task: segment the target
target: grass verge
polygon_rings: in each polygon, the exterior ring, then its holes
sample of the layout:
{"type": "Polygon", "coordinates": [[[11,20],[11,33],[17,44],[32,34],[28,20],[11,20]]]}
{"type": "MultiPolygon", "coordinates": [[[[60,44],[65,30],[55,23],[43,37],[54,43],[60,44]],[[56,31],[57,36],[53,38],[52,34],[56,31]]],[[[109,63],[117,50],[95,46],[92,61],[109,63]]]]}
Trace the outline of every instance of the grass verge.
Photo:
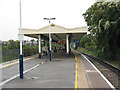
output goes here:
{"type": "Polygon", "coordinates": [[[95,56],[97,56],[97,54],[94,50],[94,52],[86,50],[85,48],[81,48],[77,49],[77,51],[82,52],[88,54],[95,56]]]}

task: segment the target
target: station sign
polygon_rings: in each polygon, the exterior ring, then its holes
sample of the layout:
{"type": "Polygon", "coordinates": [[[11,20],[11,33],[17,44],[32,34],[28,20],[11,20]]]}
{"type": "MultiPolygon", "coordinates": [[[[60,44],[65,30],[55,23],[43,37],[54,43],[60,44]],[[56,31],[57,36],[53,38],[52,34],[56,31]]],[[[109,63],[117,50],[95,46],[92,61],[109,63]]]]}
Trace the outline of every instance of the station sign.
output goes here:
{"type": "Polygon", "coordinates": [[[66,41],[57,41],[57,43],[66,43],[66,41]]]}
{"type": "Polygon", "coordinates": [[[51,27],[54,27],[55,25],[56,24],[51,24],[51,27]]]}

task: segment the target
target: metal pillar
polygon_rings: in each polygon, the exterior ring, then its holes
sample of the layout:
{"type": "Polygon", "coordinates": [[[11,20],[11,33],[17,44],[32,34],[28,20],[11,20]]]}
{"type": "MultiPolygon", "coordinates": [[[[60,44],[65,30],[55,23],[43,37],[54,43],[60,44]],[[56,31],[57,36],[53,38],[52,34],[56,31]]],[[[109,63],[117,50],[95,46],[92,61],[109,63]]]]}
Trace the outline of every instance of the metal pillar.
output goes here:
{"type": "Polygon", "coordinates": [[[69,57],[69,34],[66,34],[66,56],[69,57]]]}
{"type": "Polygon", "coordinates": [[[44,18],[44,20],[49,20],[49,56],[50,62],[52,60],[52,56],[51,49],[51,40],[52,42],[51,35],[51,24],[50,20],[55,20],[55,18],[44,18]]]}
{"type": "Polygon", "coordinates": [[[20,74],[20,78],[23,79],[23,60],[22,47],[22,22],[21,9],[21,0],[20,1],[20,49],[19,62],[19,68],[20,74]]]}
{"type": "Polygon", "coordinates": [[[49,56],[50,62],[52,60],[52,56],[51,49],[51,40],[52,42],[51,35],[51,24],[49,19],[49,56]]]}
{"type": "Polygon", "coordinates": [[[41,58],[41,35],[38,36],[39,41],[38,39],[39,45],[39,52],[38,57],[41,58]]]}

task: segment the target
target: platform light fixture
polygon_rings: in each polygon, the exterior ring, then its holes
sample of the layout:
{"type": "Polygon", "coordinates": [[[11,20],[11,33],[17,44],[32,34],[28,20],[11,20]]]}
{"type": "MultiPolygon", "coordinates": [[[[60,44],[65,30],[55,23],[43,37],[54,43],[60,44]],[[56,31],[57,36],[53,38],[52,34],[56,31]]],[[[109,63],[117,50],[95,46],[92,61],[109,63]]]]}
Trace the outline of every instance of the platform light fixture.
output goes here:
{"type": "Polygon", "coordinates": [[[44,20],[48,20],[49,22],[49,56],[50,62],[52,60],[51,47],[51,40],[52,42],[51,35],[51,20],[55,20],[57,18],[44,18],[44,20]]]}

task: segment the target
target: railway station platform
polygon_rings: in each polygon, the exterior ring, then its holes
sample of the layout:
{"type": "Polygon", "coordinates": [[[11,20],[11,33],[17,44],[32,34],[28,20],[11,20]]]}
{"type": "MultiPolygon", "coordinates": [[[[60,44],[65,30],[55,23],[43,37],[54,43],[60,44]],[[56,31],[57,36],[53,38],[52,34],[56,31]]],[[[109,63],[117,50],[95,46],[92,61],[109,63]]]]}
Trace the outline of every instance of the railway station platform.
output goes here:
{"type": "Polygon", "coordinates": [[[101,76],[91,63],[84,57],[86,56],[81,55],[74,51],[72,51],[70,57],[66,57],[65,52],[63,51],[59,51],[52,54],[52,60],[50,63],[49,59],[44,57],[40,59],[41,58],[35,58],[28,61],[35,61],[39,62],[37,66],[33,69],[32,69],[24,74],[24,78],[22,79],[21,79],[18,77],[15,78],[6,83],[2,86],[4,88],[1,90],[10,90],[6,88],[73,88],[71,89],[78,88],[88,88],[99,89],[103,88],[105,89],[112,90],[108,82],[107,83],[103,77],[101,77],[101,76]]]}

